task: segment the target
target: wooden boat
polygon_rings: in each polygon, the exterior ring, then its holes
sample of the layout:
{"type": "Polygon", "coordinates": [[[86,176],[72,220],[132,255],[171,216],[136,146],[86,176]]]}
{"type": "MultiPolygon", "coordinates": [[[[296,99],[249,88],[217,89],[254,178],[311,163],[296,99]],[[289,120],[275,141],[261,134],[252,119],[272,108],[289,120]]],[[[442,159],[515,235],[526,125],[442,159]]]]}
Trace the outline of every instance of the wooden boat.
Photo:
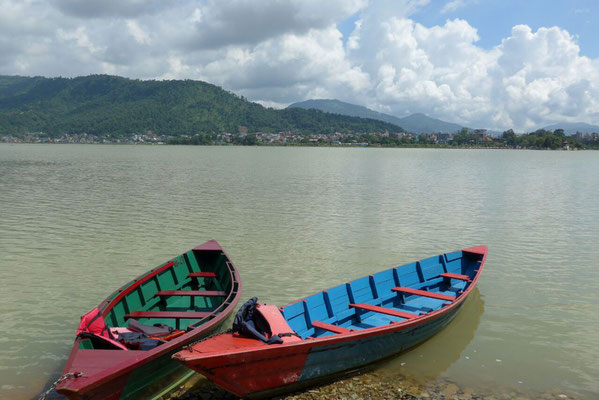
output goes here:
{"type": "Polygon", "coordinates": [[[241,281],[234,264],[216,241],[209,241],[173,259],[126,284],[113,293],[94,310],[82,317],[82,323],[61,377],[56,385],[57,392],[71,399],[92,399],[147,398],[163,390],[167,384],[190,375],[188,371],[170,357],[183,347],[214,332],[236,308],[241,290],[241,281]],[[151,331],[154,324],[165,324],[171,333],[158,338],[142,339],[158,345],[150,350],[135,350],[118,341],[116,335],[126,336],[131,326],[148,326],[151,331]]]}
{"type": "Polygon", "coordinates": [[[261,304],[255,310],[268,324],[265,337],[281,333],[282,344],[270,344],[234,333],[223,333],[176,353],[173,358],[202,374],[226,390],[240,397],[270,396],[298,389],[361,367],[406,350],[429,338],[448,324],[454,317],[477,282],[486,259],[487,247],[479,246],[437,256],[379,272],[315,294],[280,308],[261,304]]]}

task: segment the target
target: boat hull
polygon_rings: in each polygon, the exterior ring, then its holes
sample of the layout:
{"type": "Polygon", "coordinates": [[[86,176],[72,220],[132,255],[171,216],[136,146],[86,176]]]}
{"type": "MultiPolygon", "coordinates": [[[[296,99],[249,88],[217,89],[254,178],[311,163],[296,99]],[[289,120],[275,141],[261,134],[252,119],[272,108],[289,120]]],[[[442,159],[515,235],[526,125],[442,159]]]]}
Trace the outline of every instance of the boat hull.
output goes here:
{"type": "MultiPolygon", "coordinates": [[[[155,359],[144,362],[133,370],[123,369],[113,375],[103,383],[88,385],[84,385],[85,376],[78,378],[80,385],[60,387],[59,393],[70,399],[100,400],[105,399],[142,399],[150,397],[161,391],[172,382],[176,381],[181,377],[186,375],[187,369],[172,359],[172,355],[181,349],[179,347],[155,359]]],[[[105,350],[108,354],[93,354],[89,356],[83,355],[79,352],[73,356],[84,364],[95,363],[101,366],[115,361],[115,354],[110,350],[105,350]]],[[[194,337],[191,341],[200,339],[211,334],[218,329],[218,325],[212,330],[208,331],[198,337],[194,337]]],[[[75,363],[70,369],[82,369],[75,363]]]]}
{"type": "MultiPolygon", "coordinates": [[[[200,276],[201,282],[210,281],[212,285],[221,285],[217,303],[212,296],[201,300],[192,299],[190,304],[197,306],[202,301],[212,306],[211,311],[192,312],[193,317],[177,320],[172,316],[185,314],[184,310],[175,308],[173,312],[165,310],[146,312],[146,324],[150,325],[154,322],[171,322],[184,331],[178,336],[150,350],[133,350],[89,348],[90,340],[78,335],[63,371],[63,379],[55,386],[58,393],[70,399],[126,399],[147,398],[163,391],[172,382],[189,375],[189,371],[171,358],[173,354],[196,341],[215,333],[235,309],[238,302],[241,289],[241,282],[236,268],[216,241],[209,241],[132,281],[116,291],[97,307],[106,321],[113,321],[111,327],[122,327],[130,317],[124,314],[133,312],[135,306],[139,306],[141,296],[145,294],[141,304],[153,304],[155,308],[171,304],[156,300],[159,289],[169,289],[168,284],[178,285],[174,289],[188,286],[194,275],[200,276]],[[162,320],[151,320],[155,314],[164,315],[162,320]],[[213,266],[208,271],[197,271],[207,266],[213,266]],[[216,260],[214,266],[208,260],[216,260]],[[196,315],[201,315],[202,319],[196,319],[196,315]]],[[[172,293],[185,295],[194,291],[172,291],[172,293]]]]}
{"type": "MultiPolygon", "coordinates": [[[[462,305],[451,309],[446,313],[436,318],[410,328],[392,331],[381,331],[376,334],[351,340],[337,341],[327,344],[316,341],[294,345],[265,348],[258,351],[235,355],[225,355],[202,360],[196,363],[188,359],[185,365],[207,377],[226,390],[240,397],[265,397],[293,391],[342,374],[346,372],[354,371],[403,352],[429,339],[451,322],[462,305]]],[[[182,360],[180,356],[176,354],[175,359],[182,360]]],[[[185,355],[185,350],[178,354],[185,355]]]]}
{"type": "Polygon", "coordinates": [[[175,359],[203,375],[226,390],[240,397],[259,397],[287,392],[356,370],[407,350],[427,340],[448,325],[459,311],[476,284],[486,259],[487,249],[484,245],[429,258],[376,273],[326,290],[299,300],[279,309],[287,325],[275,332],[291,332],[296,336],[284,337],[282,344],[270,345],[255,339],[229,333],[218,335],[175,354],[175,359]]]}
{"type": "Polygon", "coordinates": [[[453,320],[459,309],[458,307],[438,318],[408,329],[388,333],[344,343],[316,347],[310,350],[298,382],[303,382],[315,379],[364,366],[381,360],[390,356],[399,354],[425,341],[437,333],[453,320]]]}

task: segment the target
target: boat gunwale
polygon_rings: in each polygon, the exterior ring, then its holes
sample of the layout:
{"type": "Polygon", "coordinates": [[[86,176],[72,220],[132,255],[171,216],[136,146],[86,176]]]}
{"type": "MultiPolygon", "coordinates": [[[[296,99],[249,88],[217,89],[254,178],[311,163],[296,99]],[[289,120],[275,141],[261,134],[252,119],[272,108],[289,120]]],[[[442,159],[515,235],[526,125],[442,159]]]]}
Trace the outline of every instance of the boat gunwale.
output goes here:
{"type": "MultiPolygon", "coordinates": [[[[482,260],[476,262],[480,263],[478,270],[467,289],[451,304],[440,309],[427,314],[418,316],[414,319],[358,330],[354,330],[349,332],[315,338],[307,338],[302,341],[263,346],[249,347],[231,351],[204,353],[195,353],[190,359],[189,364],[195,366],[195,361],[217,357],[225,357],[251,353],[270,352],[278,350],[305,346],[314,347],[319,347],[377,336],[383,333],[394,333],[418,326],[435,319],[459,307],[465,300],[476,285],[485,264],[488,252],[487,246],[477,246],[464,249],[458,251],[474,254],[483,255],[482,260]]],[[[289,305],[294,304],[303,300],[303,298],[288,304],[289,305]]],[[[176,357],[185,364],[188,362],[176,357]]],[[[210,369],[203,369],[207,371],[210,369]]]]}
{"type": "MultiPolygon", "coordinates": [[[[84,388],[86,392],[104,384],[118,376],[132,371],[141,365],[160,357],[178,348],[182,348],[194,341],[201,332],[221,323],[233,312],[240,299],[242,285],[239,273],[235,265],[229,256],[216,240],[211,240],[192,249],[204,251],[221,251],[226,259],[225,265],[228,269],[231,281],[231,289],[227,297],[220,306],[207,316],[190,325],[191,330],[176,338],[153,349],[145,351],[137,350],[127,350],[136,353],[134,357],[121,362],[88,377],[81,377],[74,380],[63,381],[67,386],[57,387],[57,393],[65,392],[78,393],[84,388]],[[218,248],[201,249],[207,243],[216,244],[218,248]],[[195,325],[207,319],[208,321],[198,326],[195,325]],[[89,378],[94,378],[90,384],[89,378]],[[225,305],[224,309],[220,309],[225,305]]],[[[143,275],[127,283],[108,296],[97,308],[107,307],[106,303],[111,301],[120,290],[135,289],[131,284],[146,277],[150,278],[168,268],[164,268],[167,264],[154,268],[143,275]]],[[[65,371],[67,366],[79,351],[94,351],[94,349],[79,349],[79,343],[83,340],[77,336],[65,365],[65,371]]],[[[102,350],[106,351],[125,351],[123,350],[102,350]]],[[[169,268],[174,267],[172,264],[169,268]]]]}

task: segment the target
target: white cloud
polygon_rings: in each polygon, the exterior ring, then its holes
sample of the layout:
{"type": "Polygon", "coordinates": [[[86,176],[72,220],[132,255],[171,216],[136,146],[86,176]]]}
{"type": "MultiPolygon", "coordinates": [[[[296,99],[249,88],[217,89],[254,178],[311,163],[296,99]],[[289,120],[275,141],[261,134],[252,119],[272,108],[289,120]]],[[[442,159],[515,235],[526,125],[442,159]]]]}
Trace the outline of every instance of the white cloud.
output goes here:
{"type": "Polygon", "coordinates": [[[144,45],[150,44],[150,37],[147,32],[144,31],[135,20],[128,20],[126,24],[127,28],[129,32],[133,37],[137,43],[142,44],[146,44],[144,45]]]}
{"type": "Polygon", "coordinates": [[[497,96],[497,101],[500,106],[504,107],[515,125],[531,128],[547,121],[568,121],[587,120],[596,123],[599,110],[599,62],[579,55],[579,48],[570,34],[566,31],[557,27],[542,28],[533,33],[530,27],[523,25],[513,27],[510,37],[503,40],[496,50],[501,54],[494,69],[501,81],[497,88],[490,96],[497,96]]]}
{"type": "Polygon", "coordinates": [[[97,53],[103,50],[91,41],[86,30],[83,26],[80,26],[74,30],[67,31],[60,28],[57,31],[57,37],[59,41],[68,42],[72,42],[83,51],[86,51],[90,53],[97,53]]]}
{"type": "Polygon", "coordinates": [[[140,15],[157,13],[166,8],[171,7],[175,4],[175,0],[50,0],[50,2],[65,14],[72,16],[86,18],[126,17],[136,17],[140,15]]]}
{"type": "MultiPolygon", "coordinates": [[[[491,50],[478,46],[479,32],[464,19],[451,19],[439,26],[426,27],[413,21],[409,16],[429,1],[390,0],[373,2],[338,0],[324,3],[313,0],[236,0],[228,2],[186,0],[172,1],[141,0],[92,2],[75,0],[24,1],[0,0],[0,74],[74,76],[95,73],[112,73],[135,78],[200,79],[216,84],[267,106],[279,107],[308,98],[334,98],[363,105],[400,116],[419,112],[474,127],[532,129],[559,120],[599,123],[599,60],[581,56],[575,37],[559,27],[532,29],[525,25],[514,26],[510,35],[491,50]],[[337,26],[338,22],[358,13],[356,27],[345,44],[337,26]]],[[[455,7],[467,1],[446,3],[455,7]]]]}
{"type": "Polygon", "coordinates": [[[575,9],[574,12],[574,13],[579,15],[582,14],[588,14],[592,11],[591,10],[590,8],[583,8],[579,9],[575,9]]]}
{"type": "Polygon", "coordinates": [[[255,44],[287,33],[301,34],[307,32],[311,29],[324,29],[339,20],[350,16],[366,5],[365,0],[340,0],[323,2],[319,0],[274,0],[266,1],[242,0],[223,1],[209,0],[200,10],[201,19],[195,24],[195,31],[192,41],[194,48],[217,48],[229,45],[255,44]]]}
{"type": "Polygon", "coordinates": [[[478,3],[478,0],[452,0],[445,4],[445,6],[441,9],[441,13],[447,13],[454,12],[459,9],[467,6],[471,4],[475,4],[478,3]]]}
{"type": "Polygon", "coordinates": [[[294,99],[315,96],[327,96],[334,93],[347,92],[355,93],[367,89],[369,85],[368,78],[359,68],[352,67],[346,58],[340,34],[334,26],[319,30],[313,29],[303,35],[289,34],[273,39],[266,40],[255,46],[245,47],[230,46],[224,50],[212,61],[203,66],[201,73],[205,79],[236,90],[253,99],[267,102],[288,103],[294,99]]]}

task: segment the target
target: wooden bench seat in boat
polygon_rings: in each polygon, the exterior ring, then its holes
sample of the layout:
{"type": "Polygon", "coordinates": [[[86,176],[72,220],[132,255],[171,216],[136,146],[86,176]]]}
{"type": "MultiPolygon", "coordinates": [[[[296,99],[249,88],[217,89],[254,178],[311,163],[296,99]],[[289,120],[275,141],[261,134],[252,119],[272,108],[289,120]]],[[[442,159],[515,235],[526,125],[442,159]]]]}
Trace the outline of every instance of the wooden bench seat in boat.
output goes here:
{"type": "Polygon", "coordinates": [[[411,319],[419,317],[413,314],[393,309],[360,303],[361,304],[350,304],[349,306],[353,308],[376,312],[378,313],[390,315],[407,319],[411,319]]]}
{"type": "MultiPolygon", "coordinates": [[[[285,318],[293,329],[304,338],[309,337],[317,337],[337,332],[338,328],[361,330],[366,326],[352,324],[357,315],[361,323],[362,316],[357,314],[357,308],[348,306],[354,304],[377,307],[378,314],[371,314],[366,317],[372,319],[367,324],[384,325],[429,313],[443,307],[442,301],[428,301],[425,297],[409,299],[414,300],[397,307],[398,295],[391,290],[398,285],[398,280],[395,270],[390,270],[356,280],[313,295],[287,306],[282,309],[285,318]],[[328,324],[331,329],[319,328],[318,323],[328,324]],[[380,310],[391,310],[384,313],[380,310]]],[[[428,280],[409,284],[413,288],[421,290],[425,293],[427,288],[441,286],[446,278],[439,276],[444,270],[440,270],[428,280]]],[[[455,285],[464,285],[463,281],[455,281],[455,285]]],[[[453,291],[446,293],[454,295],[453,291]]]]}
{"type": "Polygon", "coordinates": [[[453,301],[457,298],[455,296],[447,295],[442,294],[433,292],[405,287],[396,287],[392,289],[395,293],[396,292],[407,294],[411,294],[426,297],[442,300],[453,301]]]}
{"type": "Polygon", "coordinates": [[[329,331],[335,333],[339,334],[343,333],[347,333],[351,332],[351,330],[346,328],[331,324],[322,322],[320,321],[312,321],[312,325],[313,327],[329,331]]]}
{"type": "Polygon", "coordinates": [[[225,297],[227,292],[221,291],[203,291],[181,290],[165,290],[163,291],[158,291],[155,296],[189,296],[196,297],[194,296],[215,297],[225,297]]]}
{"type": "Polygon", "coordinates": [[[454,279],[463,281],[467,282],[471,282],[471,280],[469,276],[465,275],[450,273],[443,273],[438,276],[445,278],[454,279]]]}
{"type": "Polygon", "coordinates": [[[197,277],[206,278],[217,278],[217,277],[216,273],[212,272],[192,272],[187,275],[187,277],[194,277],[199,278],[197,277]]]}
{"type": "Polygon", "coordinates": [[[186,319],[202,319],[212,314],[209,312],[202,312],[160,311],[132,311],[125,315],[125,319],[132,318],[163,318],[186,319]]]}

